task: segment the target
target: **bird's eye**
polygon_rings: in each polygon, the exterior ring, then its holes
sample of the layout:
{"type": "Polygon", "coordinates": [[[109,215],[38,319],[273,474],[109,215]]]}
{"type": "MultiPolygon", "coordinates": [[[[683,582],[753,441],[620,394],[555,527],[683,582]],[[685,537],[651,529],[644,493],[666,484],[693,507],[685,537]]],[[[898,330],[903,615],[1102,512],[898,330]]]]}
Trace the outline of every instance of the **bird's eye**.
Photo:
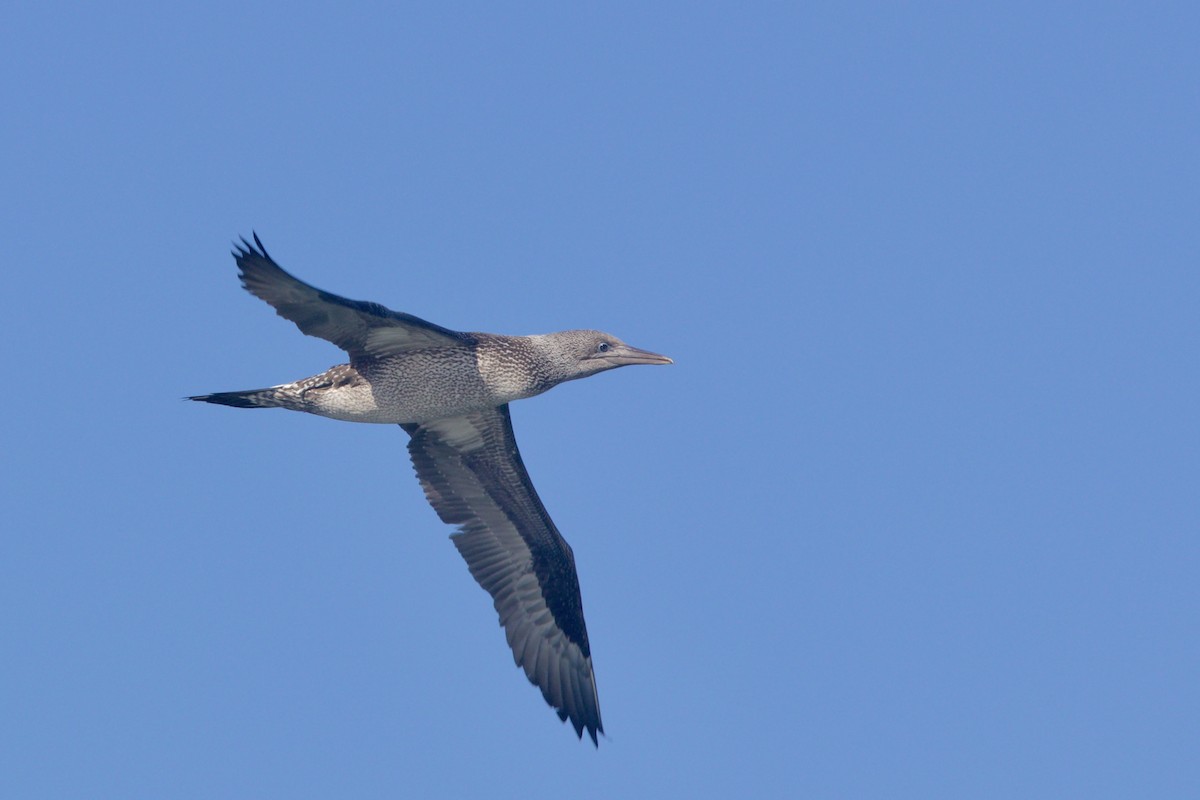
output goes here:
{"type": "Polygon", "coordinates": [[[606,342],[600,342],[597,346],[597,352],[602,353],[608,352],[610,348],[610,344],[606,342]]]}

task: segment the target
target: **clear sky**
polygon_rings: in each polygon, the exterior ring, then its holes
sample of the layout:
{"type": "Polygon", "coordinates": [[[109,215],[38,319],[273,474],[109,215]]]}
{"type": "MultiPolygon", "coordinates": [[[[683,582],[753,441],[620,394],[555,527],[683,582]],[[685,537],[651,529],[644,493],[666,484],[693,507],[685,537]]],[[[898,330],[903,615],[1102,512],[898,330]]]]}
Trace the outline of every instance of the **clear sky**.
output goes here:
{"type": "Polygon", "coordinates": [[[0,212],[5,283],[0,640],[0,796],[8,798],[655,797],[1017,798],[1200,797],[1200,378],[1200,13],[1189,3],[731,4],[371,4],[44,4],[8,3],[0,31],[0,212]],[[239,287],[229,245],[254,229],[283,266],[319,287],[463,329],[523,334],[592,326],[676,358],[671,368],[617,370],[514,405],[513,419],[530,474],[577,557],[608,740],[580,743],[514,667],[489,599],[471,578],[413,477],[400,429],[182,402],[183,395],[250,388],[306,377],[343,359],[334,346],[305,336],[239,287]]]}

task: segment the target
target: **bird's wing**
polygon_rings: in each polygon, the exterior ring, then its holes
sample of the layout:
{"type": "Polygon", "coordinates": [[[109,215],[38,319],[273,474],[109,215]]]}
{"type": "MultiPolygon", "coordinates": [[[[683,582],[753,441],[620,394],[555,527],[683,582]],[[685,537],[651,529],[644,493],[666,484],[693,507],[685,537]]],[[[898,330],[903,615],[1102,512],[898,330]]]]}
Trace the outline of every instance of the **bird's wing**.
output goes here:
{"type": "Polygon", "coordinates": [[[246,289],[275,308],[279,315],[295,323],[303,333],[328,340],[349,353],[352,359],[383,356],[432,347],[468,345],[473,340],[468,335],[435,325],[412,315],[392,311],[376,303],[350,300],[318,289],[303,282],[283,270],[268,254],[255,233],[253,245],[243,238],[233,252],[239,268],[241,281],[246,289]]]}
{"type": "Polygon", "coordinates": [[[402,426],[412,435],[408,450],[427,498],[443,521],[460,527],[451,537],[474,578],[492,596],[515,660],[563,720],[570,720],[580,738],[585,728],[594,742],[603,730],[572,549],[557,530],[534,489],[517,448],[507,405],[485,411],[402,426]]]}

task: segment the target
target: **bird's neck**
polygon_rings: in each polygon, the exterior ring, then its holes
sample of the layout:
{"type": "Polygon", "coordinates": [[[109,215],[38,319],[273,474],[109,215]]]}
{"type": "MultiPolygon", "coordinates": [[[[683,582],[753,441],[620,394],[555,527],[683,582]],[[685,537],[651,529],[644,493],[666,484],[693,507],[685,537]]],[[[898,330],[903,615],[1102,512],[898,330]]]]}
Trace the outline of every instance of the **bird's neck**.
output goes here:
{"type": "Polygon", "coordinates": [[[537,395],[566,379],[566,364],[545,336],[501,336],[475,333],[478,340],[476,357],[481,377],[498,404],[537,395]]]}

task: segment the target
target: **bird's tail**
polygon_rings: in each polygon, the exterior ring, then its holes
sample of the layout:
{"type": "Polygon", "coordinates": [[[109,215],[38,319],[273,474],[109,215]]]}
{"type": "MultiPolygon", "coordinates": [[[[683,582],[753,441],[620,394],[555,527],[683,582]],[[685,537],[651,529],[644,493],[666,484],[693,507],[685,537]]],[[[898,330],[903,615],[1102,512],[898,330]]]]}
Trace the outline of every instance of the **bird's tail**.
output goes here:
{"type": "Polygon", "coordinates": [[[224,392],[188,397],[187,399],[242,408],[265,408],[290,407],[289,398],[279,391],[281,387],[272,387],[264,389],[232,392],[224,392]]]}

